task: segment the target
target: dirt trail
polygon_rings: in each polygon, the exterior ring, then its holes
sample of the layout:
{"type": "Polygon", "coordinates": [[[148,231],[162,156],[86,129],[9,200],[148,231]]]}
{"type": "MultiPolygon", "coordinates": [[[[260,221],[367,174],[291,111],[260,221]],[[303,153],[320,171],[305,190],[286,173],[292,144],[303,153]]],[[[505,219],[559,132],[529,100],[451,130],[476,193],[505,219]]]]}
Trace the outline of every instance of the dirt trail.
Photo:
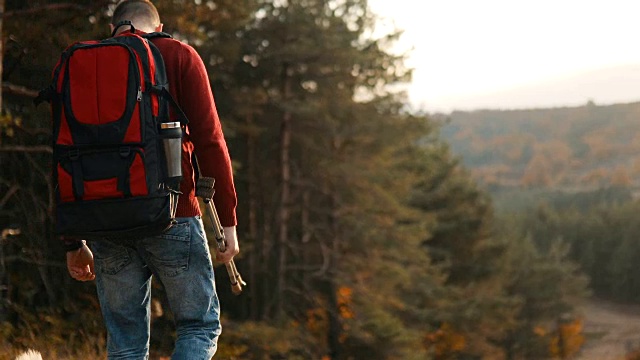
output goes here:
{"type": "Polygon", "coordinates": [[[591,300],[581,307],[585,319],[584,326],[584,331],[587,341],[581,353],[576,359],[581,360],[624,360],[626,354],[634,350],[640,350],[640,306],[621,305],[599,300],[591,300]]]}

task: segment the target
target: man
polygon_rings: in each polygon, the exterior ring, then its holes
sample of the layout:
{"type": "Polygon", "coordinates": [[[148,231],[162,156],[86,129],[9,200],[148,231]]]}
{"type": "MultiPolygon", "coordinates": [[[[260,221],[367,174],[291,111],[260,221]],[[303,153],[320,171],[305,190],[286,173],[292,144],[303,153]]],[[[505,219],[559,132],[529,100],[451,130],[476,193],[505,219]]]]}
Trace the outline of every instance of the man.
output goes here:
{"type": "MultiPolygon", "coordinates": [[[[67,266],[71,276],[80,281],[96,280],[97,292],[108,333],[107,343],[109,359],[144,359],[148,357],[150,328],[150,289],[152,273],[160,280],[164,287],[176,322],[177,338],[172,359],[209,359],[215,354],[221,329],[219,319],[219,305],[215,288],[212,263],[195,193],[194,169],[190,159],[193,151],[197,154],[202,176],[216,178],[215,203],[228,245],[224,253],[216,252],[218,262],[229,262],[239,251],[236,233],[236,198],[230,160],[204,64],[194,48],[173,39],[159,37],[151,40],[161,51],[165,62],[170,91],[190,121],[182,146],[182,169],[183,177],[177,211],[178,224],[159,236],[132,241],[130,247],[107,242],[92,242],[89,248],[84,241],[67,243],[67,266]]],[[[139,33],[161,32],[163,27],[155,6],[147,0],[128,0],[120,3],[115,9],[110,28],[124,20],[130,20],[139,33]]],[[[117,32],[129,31],[129,26],[121,26],[117,32]]]]}

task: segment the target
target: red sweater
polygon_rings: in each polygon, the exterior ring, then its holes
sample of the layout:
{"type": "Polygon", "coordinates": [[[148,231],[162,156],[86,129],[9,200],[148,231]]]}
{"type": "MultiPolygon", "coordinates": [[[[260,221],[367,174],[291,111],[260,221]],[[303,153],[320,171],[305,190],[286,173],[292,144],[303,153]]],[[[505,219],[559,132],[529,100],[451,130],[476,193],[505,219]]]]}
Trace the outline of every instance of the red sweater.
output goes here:
{"type": "Polygon", "coordinates": [[[164,58],[170,92],[188,118],[187,134],[182,143],[182,181],[179,188],[183,194],[178,198],[177,217],[188,217],[200,215],[200,209],[195,193],[195,180],[191,154],[195,151],[202,176],[215,178],[214,203],[223,227],[236,226],[236,209],[237,201],[230,158],[215,104],[209,80],[204,63],[193,47],[176,40],[168,38],[155,38],[151,41],[158,47],[164,58]]]}

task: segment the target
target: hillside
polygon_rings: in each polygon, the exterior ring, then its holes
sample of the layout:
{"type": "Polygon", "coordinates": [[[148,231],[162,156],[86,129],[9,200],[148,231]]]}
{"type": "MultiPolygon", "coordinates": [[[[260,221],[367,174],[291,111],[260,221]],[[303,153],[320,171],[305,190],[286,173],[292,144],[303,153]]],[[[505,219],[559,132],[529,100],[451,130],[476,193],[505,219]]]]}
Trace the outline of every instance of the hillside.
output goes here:
{"type": "Polygon", "coordinates": [[[609,186],[635,187],[640,185],[640,102],[602,106],[590,102],[583,106],[545,109],[458,111],[452,112],[443,123],[441,135],[451,146],[453,153],[461,157],[463,162],[471,171],[475,178],[490,189],[520,189],[524,188],[586,190],[609,186]]]}

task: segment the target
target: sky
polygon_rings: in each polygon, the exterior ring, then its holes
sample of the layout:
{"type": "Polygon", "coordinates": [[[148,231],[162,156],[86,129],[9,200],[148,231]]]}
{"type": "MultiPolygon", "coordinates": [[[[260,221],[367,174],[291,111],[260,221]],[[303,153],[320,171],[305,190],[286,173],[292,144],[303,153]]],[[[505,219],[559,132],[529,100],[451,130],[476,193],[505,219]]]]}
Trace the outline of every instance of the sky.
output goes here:
{"type": "Polygon", "coordinates": [[[390,32],[395,28],[404,30],[404,34],[393,50],[399,52],[409,51],[408,66],[414,69],[413,80],[408,89],[410,102],[416,108],[432,112],[444,112],[482,108],[523,108],[575,106],[591,101],[598,104],[640,101],[640,0],[373,0],[369,0],[370,9],[381,18],[377,23],[376,33],[390,32]]]}

